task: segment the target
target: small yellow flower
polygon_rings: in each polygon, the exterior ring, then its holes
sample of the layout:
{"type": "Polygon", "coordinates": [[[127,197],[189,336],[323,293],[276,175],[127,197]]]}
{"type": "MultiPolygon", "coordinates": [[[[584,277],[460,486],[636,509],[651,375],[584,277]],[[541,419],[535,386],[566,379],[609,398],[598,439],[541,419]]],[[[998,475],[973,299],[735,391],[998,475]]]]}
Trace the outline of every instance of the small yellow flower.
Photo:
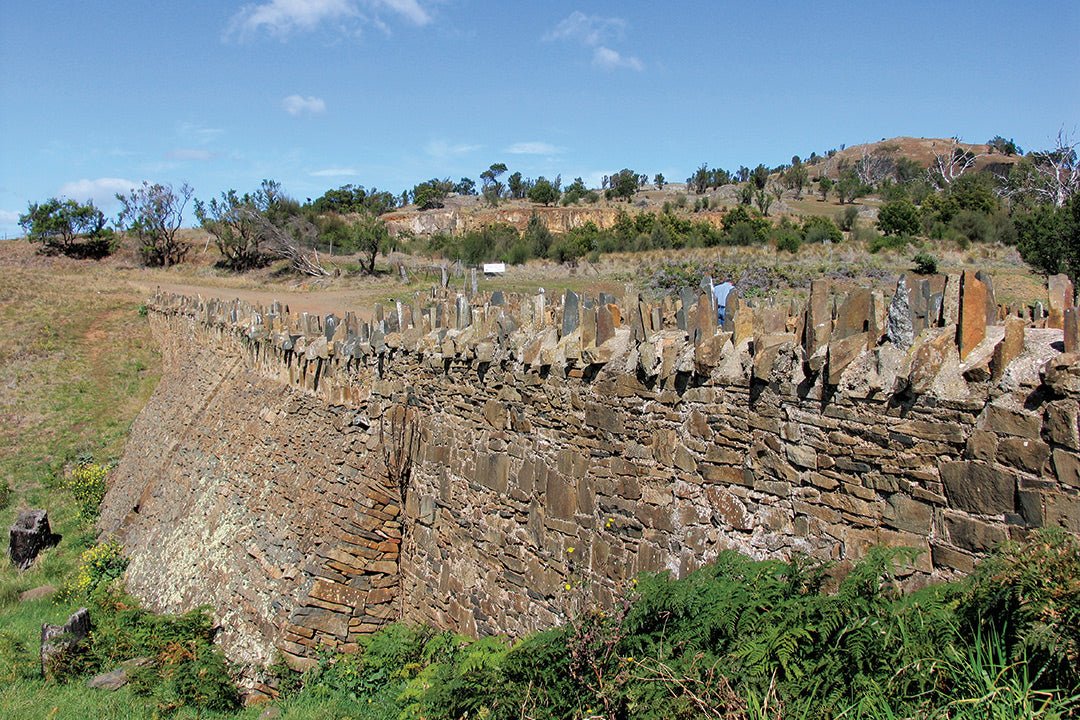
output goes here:
{"type": "Polygon", "coordinates": [[[568,591],[572,590],[572,586],[568,583],[564,585],[564,589],[568,591]]]}
{"type": "Polygon", "coordinates": [[[567,554],[571,554],[575,552],[575,548],[571,546],[566,549],[567,554]]]}

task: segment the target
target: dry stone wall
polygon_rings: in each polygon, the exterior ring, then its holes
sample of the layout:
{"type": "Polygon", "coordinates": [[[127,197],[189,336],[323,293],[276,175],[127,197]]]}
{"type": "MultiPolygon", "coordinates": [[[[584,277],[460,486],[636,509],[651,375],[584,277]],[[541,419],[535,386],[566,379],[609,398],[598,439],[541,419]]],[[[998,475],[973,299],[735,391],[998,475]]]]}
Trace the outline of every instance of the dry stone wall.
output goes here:
{"type": "Polygon", "coordinates": [[[221,609],[232,656],[261,661],[277,646],[299,661],[321,643],[344,646],[391,618],[425,621],[475,634],[524,632],[562,621],[581,602],[613,602],[641,571],[689,572],[731,547],[761,558],[802,553],[848,565],[877,543],[914,547],[921,553],[907,571],[913,584],[966,571],[997,542],[1048,525],[1080,533],[1080,357],[1062,350],[1078,347],[1073,290],[1062,278],[1051,279],[1049,310],[999,307],[988,276],[966,272],[962,277],[903,278],[891,299],[867,289],[839,295],[824,282],[814,283],[807,306],[753,306],[733,295],[721,329],[710,293],[690,291],[656,304],[610,297],[466,295],[434,290],[409,302],[376,308],[372,322],[172,296],[155,297],[150,319],[167,349],[166,378],[142,418],[104,504],[103,528],[121,534],[133,559],[128,579],[137,592],[172,610],[203,601],[221,609]]]}

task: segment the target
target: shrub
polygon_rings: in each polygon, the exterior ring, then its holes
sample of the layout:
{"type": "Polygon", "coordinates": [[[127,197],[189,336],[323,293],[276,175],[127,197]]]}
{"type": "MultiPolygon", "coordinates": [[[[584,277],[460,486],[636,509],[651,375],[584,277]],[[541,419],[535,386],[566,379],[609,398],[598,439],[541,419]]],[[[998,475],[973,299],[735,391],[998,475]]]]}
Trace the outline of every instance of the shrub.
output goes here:
{"type": "Polygon", "coordinates": [[[916,274],[924,275],[935,274],[938,268],[938,261],[935,256],[927,252],[920,252],[914,256],[913,261],[915,265],[914,270],[916,274]]]}
{"type": "Polygon", "coordinates": [[[920,227],[920,218],[918,209],[907,199],[885,203],[880,209],[877,222],[878,229],[887,236],[908,236],[916,234],[920,227]]]}
{"type": "Polygon", "coordinates": [[[106,491],[106,479],[111,466],[92,462],[84,462],[77,465],[72,471],[66,484],[79,506],[79,517],[85,521],[92,521],[97,518],[102,501],[106,491]]]}
{"type": "Polygon", "coordinates": [[[798,232],[790,228],[777,229],[773,236],[777,251],[786,251],[793,254],[797,252],[802,244],[802,240],[798,232]]]}
{"type": "Polygon", "coordinates": [[[103,588],[122,575],[128,564],[128,560],[123,554],[121,545],[114,539],[91,546],[81,554],[79,567],[74,577],[61,591],[61,597],[68,600],[83,601],[90,599],[99,588],[103,588]]]}
{"type": "Polygon", "coordinates": [[[850,231],[854,229],[859,212],[857,208],[853,206],[847,206],[837,215],[837,221],[840,229],[844,231],[850,231]]]}
{"type": "MultiPolygon", "coordinates": [[[[824,242],[839,243],[844,239],[840,229],[831,219],[820,216],[812,216],[805,219],[801,230],[803,242],[812,243],[820,243],[824,242]]],[[[852,206],[845,210],[856,210],[852,206]]]]}
{"type": "Polygon", "coordinates": [[[104,214],[91,202],[84,204],[68,199],[52,198],[44,202],[29,204],[27,213],[19,216],[18,221],[26,234],[28,240],[42,245],[41,251],[47,254],[61,254],[77,258],[101,258],[113,251],[114,233],[106,225],[104,214]]]}

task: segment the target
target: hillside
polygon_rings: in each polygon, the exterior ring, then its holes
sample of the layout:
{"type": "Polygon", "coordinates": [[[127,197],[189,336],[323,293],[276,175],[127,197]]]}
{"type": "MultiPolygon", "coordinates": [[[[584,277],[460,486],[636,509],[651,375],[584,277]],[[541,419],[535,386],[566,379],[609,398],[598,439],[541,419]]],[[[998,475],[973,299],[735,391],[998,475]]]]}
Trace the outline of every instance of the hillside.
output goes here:
{"type": "MultiPolygon", "coordinates": [[[[405,206],[383,216],[392,234],[410,233],[423,236],[441,233],[459,235],[498,223],[507,223],[522,232],[533,214],[537,214],[549,229],[557,234],[578,228],[590,221],[603,230],[612,227],[620,210],[635,214],[639,212],[658,212],[666,205],[687,216],[695,201],[707,198],[710,210],[692,213],[692,217],[719,226],[726,210],[738,204],[738,184],[734,183],[711,189],[698,195],[683,182],[668,182],[661,189],[650,183],[642,187],[629,202],[601,198],[595,203],[581,203],[568,206],[543,206],[524,199],[504,199],[494,209],[479,195],[450,195],[441,209],[421,210],[414,205],[405,206]]],[[[810,181],[825,175],[836,180],[844,167],[857,165],[865,156],[881,158],[887,166],[905,158],[924,168],[930,167],[938,154],[948,155],[955,147],[975,155],[974,171],[1002,172],[1021,158],[995,152],[986,144],[956,143],[950,138],[896,137],[843,148],[831,156],[821,156],[812,164],[807,162],[810,181]]],[[[786,188],[770,209],[770,216],[836,216],[840,205],[833,196],[823,201],[812,184],[799,193],[786,188]]],[[[877,198],[869,196],[855,202],[863,219],[871,220],[876,217],[877,198]]],[[[772,173],[770,182],[779,183],[780,173],[772,173]]]]}

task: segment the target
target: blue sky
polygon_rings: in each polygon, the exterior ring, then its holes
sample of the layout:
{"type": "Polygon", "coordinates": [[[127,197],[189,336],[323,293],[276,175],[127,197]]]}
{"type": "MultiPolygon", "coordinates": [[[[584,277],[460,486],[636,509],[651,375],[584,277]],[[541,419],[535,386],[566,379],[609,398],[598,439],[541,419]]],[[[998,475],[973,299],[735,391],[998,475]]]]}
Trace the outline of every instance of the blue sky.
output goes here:
{"type": "Polygon", "coordinates": [[[191,185],[206,200],[225,189],[253,190],[264,177],[278,180],[301,201],[348,182],[397,192],[429,177],[473,177],[497,161],[527,175],[597,178],[625,167],[682,181],[702,162],[726,168],[788,162],[792,156],[899,135],[958,137],[976,143],[1001,133],[1028,149],[1047,148],[1060,128],[1075,134],[1080,124],[1080,2],[1053,2],[635,2],[502,2],[474,0],[277,0],[153,3],[126,1],[0,0],[0,235],[17,233],[16,217],[30,202],[58,195],[95,200],[109,213],[115,212],[114,193],[145,180],[191,185]]]}

